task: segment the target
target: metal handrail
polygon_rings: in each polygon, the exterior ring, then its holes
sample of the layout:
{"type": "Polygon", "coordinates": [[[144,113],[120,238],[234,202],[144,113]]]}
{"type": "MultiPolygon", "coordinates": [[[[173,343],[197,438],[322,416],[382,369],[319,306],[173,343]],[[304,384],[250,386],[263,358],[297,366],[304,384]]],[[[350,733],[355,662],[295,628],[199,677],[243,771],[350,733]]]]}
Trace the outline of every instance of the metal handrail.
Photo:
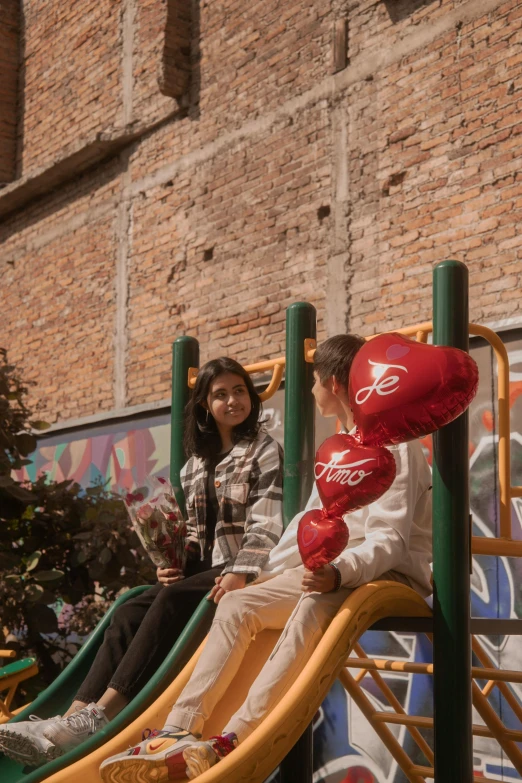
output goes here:
{"type": "MultiPolygon", "coordinates": [[[[243,369],[250,374],[260,373],[272,370],[272,376],[266,389],[259,394],[261,401],[265,401],[274,395],[279,388],[281,383],[286,362],[286,358],[284,356],[260,362],[243,366],[243,369]]],[[[190,389],[194,389],[199,368],[191,367],[188,370],[187,384],[190,389]]]]}

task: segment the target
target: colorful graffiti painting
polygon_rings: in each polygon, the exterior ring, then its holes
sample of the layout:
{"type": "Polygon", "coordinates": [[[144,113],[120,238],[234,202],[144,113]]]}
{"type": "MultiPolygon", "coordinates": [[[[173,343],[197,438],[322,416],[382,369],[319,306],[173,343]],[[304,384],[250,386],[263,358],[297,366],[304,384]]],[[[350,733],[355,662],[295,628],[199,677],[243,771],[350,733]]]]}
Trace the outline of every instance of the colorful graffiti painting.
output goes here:
{"type": "Polygon", "coordinates": [[[34,462],[18,474],[21,480],[28,478],[32,480],[43,473],[51,480],[61,481],[71,478],[85,488],[94,483],[102,483],[115,492],[127,491],[142,484],[147,475],[168,476],[170,459],[170,428],[169,415],[164,413],[141,420],[104,425],[88,431],[61,433],[41,440],[37,450],[32,457],[34,462]]]}

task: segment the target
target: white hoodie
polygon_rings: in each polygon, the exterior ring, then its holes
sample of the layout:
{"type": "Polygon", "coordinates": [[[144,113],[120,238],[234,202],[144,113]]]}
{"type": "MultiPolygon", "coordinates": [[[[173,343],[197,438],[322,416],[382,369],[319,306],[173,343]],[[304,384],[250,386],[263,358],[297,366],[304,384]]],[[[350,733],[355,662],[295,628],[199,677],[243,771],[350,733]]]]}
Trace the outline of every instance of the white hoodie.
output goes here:
{"type": "MultiPolygon", "coordinates": [[[[347,547],[334,562],[340,570],[344,587],[354,588],[379,578],[385,572],[393,570],[405,575],[413,587],[424,597],[432,592],[431,581],[432,535],[431,473],[418,440],[390,448],[396,462],[396,477],[390,489],[375,502],[343,517],[351,533],[347,547]]],[[[311,495],[304,511],[295,516],[277,545],[271,550],[268,560],[257,581],[265,581],[288,569],[302,565],[296,538],[299,521],[306,511],[322,507],[315,483],[311,495]]]]}

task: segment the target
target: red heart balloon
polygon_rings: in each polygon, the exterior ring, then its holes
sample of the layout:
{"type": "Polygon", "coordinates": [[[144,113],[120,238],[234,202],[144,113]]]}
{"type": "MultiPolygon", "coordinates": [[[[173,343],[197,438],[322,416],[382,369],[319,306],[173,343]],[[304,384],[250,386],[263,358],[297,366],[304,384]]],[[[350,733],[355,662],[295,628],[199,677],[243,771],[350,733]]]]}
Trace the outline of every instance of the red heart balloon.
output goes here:
{"type": "Polygon", "coordinates": [[[349,391],[350,403],[363,445],[381,445],[399,443],[425,436],[452,421],[467,409],[478,388],[478,369],[474,360],[464,351],[455,348],[429,345],[412,341],[396,333],[382,334],[369,341],[357,352],[350,371],[349,391]]]}
{"type": "Polygon", "coordinates": [[[345,434],[337,434],[326,439],[316,452],[315,469],[315,478],[319,494],[323,505],[330,513],[344,515],[375,501],[392,486],[396,473],[396,462],[390,451],[381,447],[364,447],[355,437],[345,434]]]}
{"type": "Polygon", "coordinates": [[[305,513],[300,520],[297,533],[298,548],[303,562],[307,569],[314,571],[335,559],[344,549],[348,543],[349,535],[348,529],[342,518],[337,516],[329,516],[325,510],[314,509],[305,513]]]}

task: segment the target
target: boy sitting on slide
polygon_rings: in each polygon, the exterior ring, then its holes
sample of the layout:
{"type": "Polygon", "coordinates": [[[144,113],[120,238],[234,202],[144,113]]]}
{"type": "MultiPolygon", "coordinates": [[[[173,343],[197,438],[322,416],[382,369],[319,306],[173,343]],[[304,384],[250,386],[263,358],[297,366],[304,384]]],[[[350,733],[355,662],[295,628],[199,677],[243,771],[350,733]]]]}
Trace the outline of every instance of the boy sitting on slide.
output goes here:
{"type": "MultiPolygon", "coordinates": [[[[391,448],[396,461],[396,479],[390,488],[377,502],[344,516],[350,531],[349,545],[335,561],[315,572],[305,570],[299,554],[296,535],[301,514],[297,514],[274,549],[255,583],[228,593],[217,582],[210,595],[218,606],[208,639],[191,677],[168,716],[164,728],[139,745],[104,761],[99,771],[105,783],[124,783],[129,780],[154,781],[193,779],[211,767],[253,732],[266,715],[285,694],[299,675],[333,617],[352,590],[375,579],[390,579],[409,585],[424,597],[430,594],[431,528],[431,474],[419,442],[414,441],[391,448]],[[199,741],[206,720],[229,687],[254,636],[265,628],[284,629],[278,644],[250,688],[246,701],[223,729],[220,737],[199,741]],[[307,594],[294,613],[303,590],[307,594]]],[[[315,384],[312,390],[321,415],[338,417],[347,432],[354,426],[347,392],[349,371],[355,354],[365,342],[356,335],[339,335],[325,341],[317,350],[314,359],[315,384]]],[[[315,486],[305,510],[322,507],[315,486]]]]}

